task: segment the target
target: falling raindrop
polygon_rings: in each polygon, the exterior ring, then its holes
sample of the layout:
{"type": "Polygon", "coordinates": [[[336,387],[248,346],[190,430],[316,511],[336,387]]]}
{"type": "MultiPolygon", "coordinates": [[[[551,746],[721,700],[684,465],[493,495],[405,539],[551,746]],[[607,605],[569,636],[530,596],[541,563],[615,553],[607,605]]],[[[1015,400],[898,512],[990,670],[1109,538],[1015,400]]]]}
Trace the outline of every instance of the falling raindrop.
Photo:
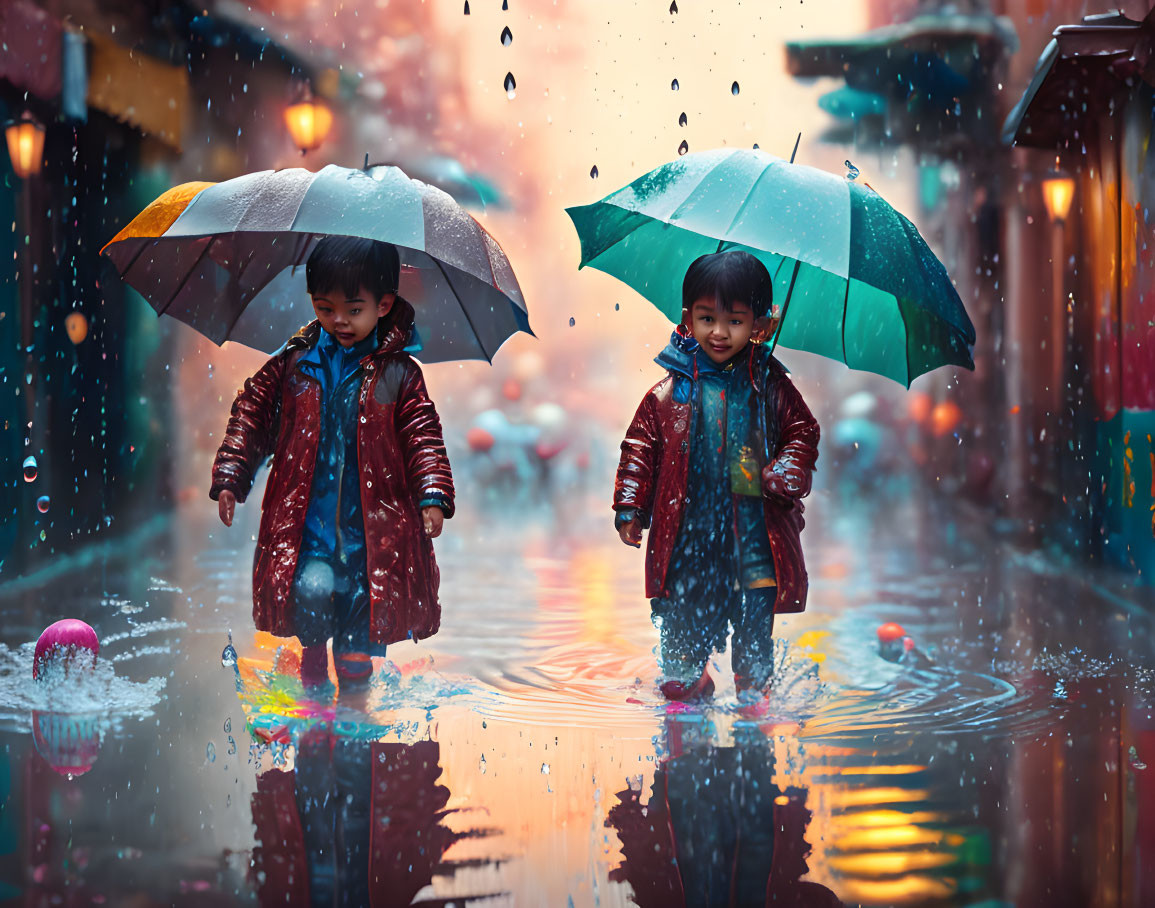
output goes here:
{"type": "Polygon", "coordinates": [[[599,176],[599,172],[596,164],[590,169],[590,177],[593,179],[597,179],[599,176]]]}
{"type": "Polygon", "coordinates": [[[670,6],[669,11],[672,15],[678,13],[678,9],[677,5],[676,0],[673,0],[670,6]]]}
{"type": "Polygon", "coordinates": [[[680,145],[678,149],[679,155],[685,155],[689,150],[688,142],[685,140],[683,140],[680,145]]]}
{"type": "Polygon", "coordinates": [[[38,465],[35,456],[27,456],[23,463],[23,474],[25,482],[32,482],[37,478],[38,472],[38,465]]]}
{"type": "Polygon", "coordinates": [[[680,86],[678,81],[676,78],[672,80],[671,86],[671,90],[678,91],[680,86]]]}
{"type": "Polygon", "coordinates": [[[737,96],[740,92],[740,87],[738,81],[733,81],[731,88],[732,95],[737,96]]]}
{"type": "Polygon", "coordinates": [[[757,150],[761,147],[760,146],[758,143],[754,143],[753,145],[753,149],[756,150],[757,150]]]}
{"type": "Polygon", "coordinates": [[[50,497],[46,495],[38,498],[37,503],[37,508],[40,513],[47,513],[50,507],[50,497]]]}
{"type": "Polygon", "coordinates": [[[847,169],[846,180],[853,181],[860,175],[860,171],[848,158],[844,163],[847,169]]]}
{"type": "Polygon", "coordinates": [[[484,754],[482,754],[479,761],[479,771],[482,775],[485,773],[487,768],[486,761],[484,754]]]}
{"type": "Polygon", "coordinates": [[[550,765],[547,763],[542,763],[541,768],[541,774],[546,774],[546,775],[550,774],[550,765]]]}
{"type": "Polygon", "coordinates": [[[238,659],[236,651],[231,642],[222,651],[221,661],[222,667],[231,668],[236,666],[238,659]]]}
{"type": "Polygon", "coordinates": [[[508,97],[512,100],[516,95],[516,82],[512,73],[510,71],[505,78],[504,83],[504,87],[508,97]]]}
{"type": "Polygon", "coordinates": [[[620,309],[620,303],[615,303],[615,311],[619,311],[620,309]]]}
{"type": "Polygon", "coordinates": [[[576,320],[575,318],[571,316],[569,320],[569,326],[573,328],[576,324],[576,320]]]}
{"type": "Polygon", "coordinates": [[[501,34],[501,43],[508,48],[514,39],[510,28],[506,25],[501,34]]]}
{"type": "Polygon", "coordinates": [[[465,0],[464,7],[464,15],[470,15],[470,7],[469,0],[465,0]]]}
{"type": "Polygon", "coordinates": [[[686,113],[682,112],[679,117],[678,122],[679,127],[685,127],[688,122],[688,118],[686,113]]]}
{"type": "Polygon", "coordinates": [[[502,11],[508,11],[509,7],[508,2],[508,0],[503,0],[502,7],[502,11]]]}
{"type": "Polygon", "coordinates": [[[215,762],[216,756],[216,751],[214,743],[211,740],[206,747],[206,760],[210,763],[215,762]]]}

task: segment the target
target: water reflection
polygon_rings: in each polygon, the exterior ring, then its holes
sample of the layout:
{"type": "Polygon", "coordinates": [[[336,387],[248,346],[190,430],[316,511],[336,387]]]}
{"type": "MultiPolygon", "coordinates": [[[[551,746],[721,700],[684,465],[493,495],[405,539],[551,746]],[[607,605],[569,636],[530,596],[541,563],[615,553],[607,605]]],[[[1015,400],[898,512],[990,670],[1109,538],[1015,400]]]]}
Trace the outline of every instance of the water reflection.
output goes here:
{"type": "Polygon", "coordinates": [[[443,822],[448,815],[449,789],[441,783],[440,744],[432,739],[411,743],[366,740],[335,733],[333,723],[325,722],[312,726],[297,742],[293,768],[272,768],[260,774],[251,801],[257,844],[253,852],[253,873],[261,905],[408,905],[432,883],[434,875],[452,876],[457,866],[442,859],[458,840],[488,836],[486,829],[453,830],[443,822]]]}
{"type": "Polygon", "coordinates": [[[805,788],[789,787],[784,790],[774,784],[774,755],[766,734],[758,727],[735,728],[732,745],[722,747],[714,741],[712,726],[697,719],[670,718],[665,727],[666,754],[655,773],[647,802],[643,806],[641,778],[616,795],[618,801],[609,811],[606,823],[617,831],[624,857],[610,878],[631,884],[631,900],[639,906],[750,906],[754,905],[837,906],[842,904],[828,887],[800,879],[809,872],[810,845],[805,836],[811,817],[805,788]]]}

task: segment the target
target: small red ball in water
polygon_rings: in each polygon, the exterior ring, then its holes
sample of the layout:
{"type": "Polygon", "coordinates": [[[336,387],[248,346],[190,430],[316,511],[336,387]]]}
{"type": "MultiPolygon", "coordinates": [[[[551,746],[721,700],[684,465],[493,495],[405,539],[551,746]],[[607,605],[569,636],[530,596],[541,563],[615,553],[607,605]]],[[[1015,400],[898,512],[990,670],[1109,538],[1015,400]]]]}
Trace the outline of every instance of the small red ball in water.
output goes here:
{"type": "Polygon", "coordinates": [[[67,673],[72,667],[89,669],[94,666],[100,648],[98,638],[93,628],[86,623],[77,619],[64,619],[51,625],[40,635],[35,648],[33,668],[33,678],[37,680],[48,664],[60,661],[67,673]]]}
{"type": "Polygon", "coordinates": [[[887,643],[899,640],[906,636],[906,633],[902,626],[894,622],[888,622],[881,625],[877,631],[877,635],[880,642],[887,643]]]}

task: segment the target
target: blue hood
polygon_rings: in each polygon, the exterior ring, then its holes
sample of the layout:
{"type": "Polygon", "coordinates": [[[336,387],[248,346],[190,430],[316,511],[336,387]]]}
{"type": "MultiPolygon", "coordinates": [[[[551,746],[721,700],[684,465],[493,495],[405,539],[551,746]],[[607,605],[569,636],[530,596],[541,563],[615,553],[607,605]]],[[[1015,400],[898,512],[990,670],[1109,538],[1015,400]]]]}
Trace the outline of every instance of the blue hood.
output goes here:
{"type": "Polygon", "coordinates": [[[676,330],[671,333],[670,343],[655,357],[655,363],[673,373],[683,376],[692,380],[694,376],[694,361],[700,350],[700,344],[692,337],[684,336],[676,330]]]}

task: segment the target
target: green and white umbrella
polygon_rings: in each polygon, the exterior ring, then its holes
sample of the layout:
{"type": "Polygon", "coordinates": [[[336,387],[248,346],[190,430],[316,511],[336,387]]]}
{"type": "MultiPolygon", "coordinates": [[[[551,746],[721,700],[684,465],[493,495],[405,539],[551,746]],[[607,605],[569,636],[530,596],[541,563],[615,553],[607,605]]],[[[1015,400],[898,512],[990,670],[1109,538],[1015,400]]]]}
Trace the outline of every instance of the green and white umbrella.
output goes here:
{"type": "Polygon", "coordinates": [[[748,251],[765,263],[774,279],[774,299],[783,312],[776,343],[840,360],[850,367],[883,375],[908,386],[918,375],[947,364],[973,369],[974,328],[945,270],[912,223],[868,186],[809,166],[793,164],[758,150],[722,149],[689,154],[660,167],[596,203],[567,209],[581,239],[582,263],[619,278],[647,298],[675,323],[681,320],[681,286],[686,269],[699,255],[735,249],[748,251]]]}

